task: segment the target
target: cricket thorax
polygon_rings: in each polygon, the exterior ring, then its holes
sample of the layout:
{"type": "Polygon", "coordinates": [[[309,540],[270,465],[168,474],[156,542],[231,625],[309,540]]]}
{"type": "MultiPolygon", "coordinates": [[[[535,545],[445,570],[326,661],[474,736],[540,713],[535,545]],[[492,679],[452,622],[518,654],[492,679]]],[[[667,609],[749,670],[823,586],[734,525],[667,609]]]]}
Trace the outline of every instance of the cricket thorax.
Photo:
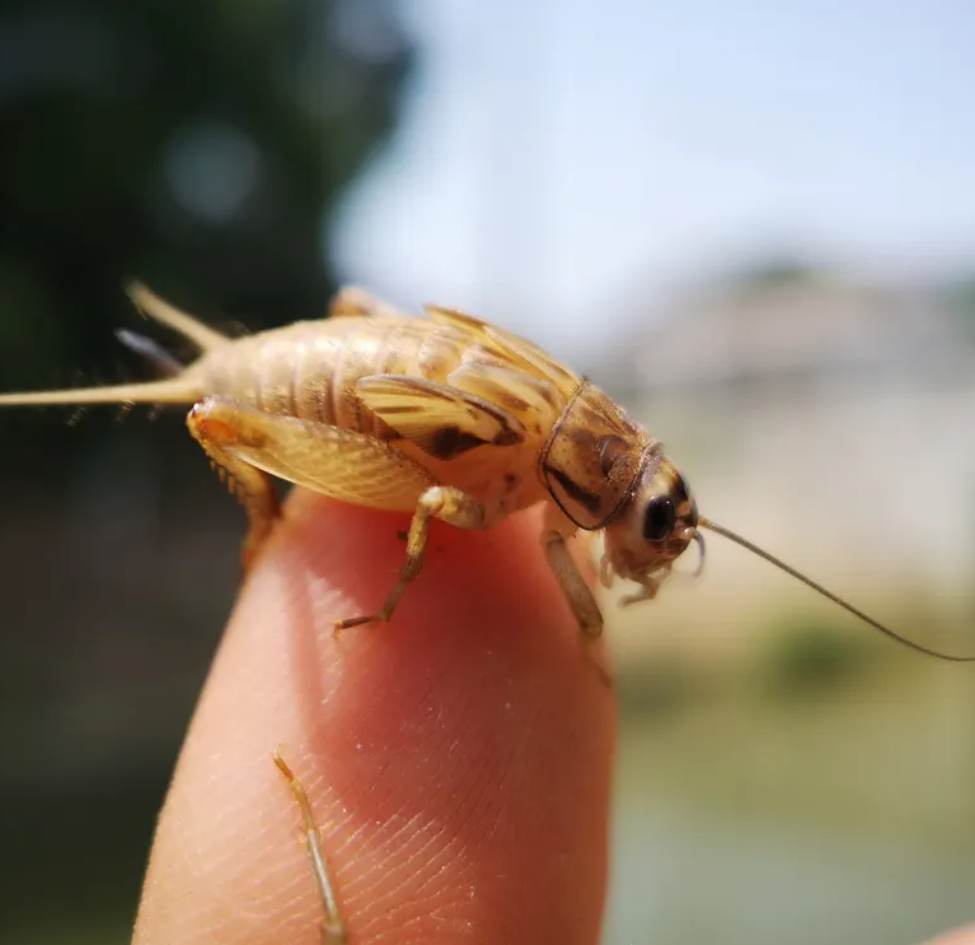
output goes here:
{"type": "Polygon", "coordinates": [[[653,439],[601,390],[584,379],[554,426],[539,459],[540,474],[556,503],[575,524],[586,530],[601,529],[620,511],[635,487],[652,449],[653,439]]]}

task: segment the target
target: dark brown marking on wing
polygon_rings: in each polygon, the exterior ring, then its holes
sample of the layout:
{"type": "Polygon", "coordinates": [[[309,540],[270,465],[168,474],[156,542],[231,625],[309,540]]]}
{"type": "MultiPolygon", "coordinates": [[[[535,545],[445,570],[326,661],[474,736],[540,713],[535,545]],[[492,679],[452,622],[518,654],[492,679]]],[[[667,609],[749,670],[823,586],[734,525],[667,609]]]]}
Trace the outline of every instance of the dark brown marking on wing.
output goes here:
{"type": "Polygon", "coordinates": [[[509,411],[514,412],[526,412],[530,405],[523,399],[515,395],[508,392],[500,391],[497,395],[500,406],[509,411]]]}
{"type": "Polygon", "coordinates": [[[443,426],[435,432],[427,448],[431,455],[442,460],[450,460],[465,452],[484,445],[503,446],[508,446],[516,444],[522,441],[521,434],[505,425],[491,440],[485,440],[473,434],[464,431],[455,426],[443,426]]]}
{"type": "Polygon", "coordinates": [[[561,406],[559,393],[552,383],[540,383],[536,389],[545,401],[548,406],[553,410],[557,409],[561,406]]]}
{"type": "Polygon", "coordinates": [[[434,435],[428,451],[435,457],[442,460],[449,460],[471,449],[485,445],[485,440],[465,432],[454,426],[447,426],[439,429],[434,435]]]}
{"type": "Polygon", "coordinates": [[[522,435],[517,431],[504,424],[502,429],[495,435],[491,441],[492,444],[498,446],[508,446],[520,443],[523,439],[522,435]]]}
{"type": "Polygon", "coordinates": [[[422,380],[413,378],[406,376],[400,377],[396,375],[396,379],[405,389],[410,389],[425,397],[439,399],[452,403],[455,398],[453,392],[449,389],[443,390],[439,389],[436,383],[424,384],[422,380]]]}
{"type": "Polygon", "coordinates": [[[402,415],[419,413],[423,411],[422,407],[414,405],[393,405],[382,408],[382,415],[402,415]]]}

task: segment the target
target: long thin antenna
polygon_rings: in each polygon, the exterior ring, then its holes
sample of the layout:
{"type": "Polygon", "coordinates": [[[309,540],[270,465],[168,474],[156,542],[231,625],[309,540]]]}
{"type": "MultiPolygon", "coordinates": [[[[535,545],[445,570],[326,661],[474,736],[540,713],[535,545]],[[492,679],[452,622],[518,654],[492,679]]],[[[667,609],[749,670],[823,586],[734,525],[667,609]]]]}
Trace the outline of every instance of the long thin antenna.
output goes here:
{"type": "Polygon", "coordinates": [[[746,539],[715,522],[702,517],[698,521],[699,527],[703,527],[721,535],[756,555],[809,587],[884,634],[902,644],[924,654],[943,660],[955,662],[975,662],[975,656],[963,656],[948,654],[932,649],[908,639],[878,622],[811,579],[746,539]]]}
{"type": "Polygon", "coordinates": [[[322,927],[321,945],[343,945],[347,940],[346,928],[339,906],[322,846],[321,835],[314,818],[309,800],[303,786],[278,751],[271,756],[273,761],[287,781],[300,810],[308,854],[312,864],[313,873],[325,908],[325,917],[322,927]]]}

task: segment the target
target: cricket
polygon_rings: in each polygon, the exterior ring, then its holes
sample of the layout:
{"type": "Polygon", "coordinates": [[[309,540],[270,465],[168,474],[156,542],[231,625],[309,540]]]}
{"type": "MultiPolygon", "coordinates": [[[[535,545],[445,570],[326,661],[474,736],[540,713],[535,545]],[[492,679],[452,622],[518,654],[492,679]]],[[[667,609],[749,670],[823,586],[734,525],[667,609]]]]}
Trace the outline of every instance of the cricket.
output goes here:
{"type": "Polygon", "coordinates": [[[579,531],[604,533],[605,548],[598,574],[607,589],[618,576],[639,586],[621,605],[653,599],[676,561],[692,542],[698,544],[703,566],[705,529],[724,536],[803,583],[884,634],[920,652],[949,661],[972,662],[975,658],[938,652],[893,631],[747,539],[700,514],[683,476],[656,441],[604,392],[525,339],[458,310],[428,304],[427,319],[408,315],[359,288],[344,288],[333,299],[326,317],[237,338],[225,336],[159,298],[141,283],[131,283],[126,291],[139,311],[186,338],[201,351],[198,359],[185,367],[152,340],[122,329],[119,340],[153,363],[163,379],[135,384],[0,395],[0,406],[120,404],[190,405],[186,426],[245,509],[250,523],[242,554],[244,572],[252,565],[280,513],[271,475],[347,503],[412,514],[405,559],[397,580],[377,611],[336,621],[336,630],[390,620],[406,588],[420,574],[432,519],[463,529],[487,529],[517,511],[544,504],[541,546],[584,637],[598,637],[604,628],[601,610],[568,551],[568,541],[579,531]]]}
{"type": "MultiPolygon", "coordinates": [[[[943,653],[899,634],[737,533],[700,514],[683,475],[652,436],[599,388],[534,345],[504,329],[454,309],[428,304],[425,318],[408,315],[360,288],[345,288],[335,295],[326,317],[231,339],[161,299],[139,282],[126,289],[139,311],[190,341],[200,352],[196,361],[184,366],[154,341],[127,331],[119,332],[121,341],[154,364],[160,380],[113,386],[0,395],[0,406],[135,404],[188,406],[187,427],[244,507],[249,523],[242,554],[244,572],[254,564],[280,513],[272,476],[350,504],[412,514],[404,563],[386,599],[370,614],[352,614],[336,623],[336,631],[391,619],[404,592],[420,573],[433,519],[464,529],[488,529],[509,515],[540,504],[544,506],[541,546],[584,639],[598,638],[604,628],[600,606],[569,552],[569,541],[579,532],[603,532],[604,547],[598,578],[607,589],[617,577],[637,585],[622,605],[653,599],[677,560],[693,542],[704,561],[704,529],[725,537],[801,582],[895,641],[943,661],[972,662],[975,657],[943,653]]],[[[307,797],[286,763],[274,756],[300,807],[309,853],[326,909],[323,942],[344,942],[345,933],[307,797]]]]}

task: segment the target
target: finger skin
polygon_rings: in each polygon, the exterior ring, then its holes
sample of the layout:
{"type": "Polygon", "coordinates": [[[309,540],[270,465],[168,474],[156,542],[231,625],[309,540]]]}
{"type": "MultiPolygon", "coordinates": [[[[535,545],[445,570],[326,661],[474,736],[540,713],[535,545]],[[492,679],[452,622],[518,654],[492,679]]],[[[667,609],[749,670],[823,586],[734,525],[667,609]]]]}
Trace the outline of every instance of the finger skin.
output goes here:
{"type": "Polygon", "coordinates": [[[971,924],[957,929],[927,941],[922,945],[975,945],[975,924],[971,924]]]}
{"type": "Polygon", "coordinates": [[[297,807],[269,756],[278,746],[309,792],[353,945],[456,942],[596,944],[606,883],[609,787],[616,721],[613,694],[582,654],[578,633],[538,545],[540,518],[529,512],[486,532],[463,532],[435,522],[424,570],[405,595],[391,623],[331,633],[334,620],[377,608],[403,561],[406,519],[335,503],[298,491],[241,593],[195,714],[158,827],[135,931],[136,945],[211,943],[319,943],[322,907],[302,843],[297,807]]]}

